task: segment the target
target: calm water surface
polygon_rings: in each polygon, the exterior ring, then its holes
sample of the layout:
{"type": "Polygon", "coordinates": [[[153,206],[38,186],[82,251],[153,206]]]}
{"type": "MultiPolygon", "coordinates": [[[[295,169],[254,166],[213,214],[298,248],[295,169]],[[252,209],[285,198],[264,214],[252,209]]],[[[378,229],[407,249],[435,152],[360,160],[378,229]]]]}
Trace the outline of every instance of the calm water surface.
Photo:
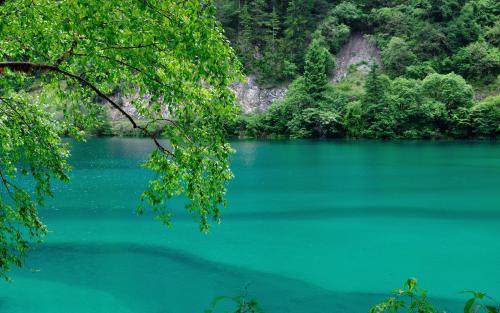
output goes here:
{"type": "Polygon", "coordinates": [[[200,234],[192,218],[177,208],[172,230],[166,229],[148,216],[136,216],[135,211],[141,190],[145,187],[150,174],[139,166],[152,147],[148,140],[112,138],[74,144],[72,180],[70,184],[56,184],[56,197],[41,211],[50,230],[45,243],[30,254],[23,269],[12,272],[13,283],[0,283],[0,313],[201,313],[216,295],[237,295],[250,282],[249,295],[258,297],[268,313],[291,313],[366,312],[370,305],[384,298],[390,290],[400,286],[407,277],[415,276],[442,307],[453,312],[461,311],[458,303],[465,298],[458,292],[471,289],[484,290],[500,299],[500,144],[488,142],[275,142],[239,141],[232,144],[237,151],[232,166],[237,178],[230,184],[229,205],[223,215],[223,223],[214,227],[209,235],[200,234]]]}

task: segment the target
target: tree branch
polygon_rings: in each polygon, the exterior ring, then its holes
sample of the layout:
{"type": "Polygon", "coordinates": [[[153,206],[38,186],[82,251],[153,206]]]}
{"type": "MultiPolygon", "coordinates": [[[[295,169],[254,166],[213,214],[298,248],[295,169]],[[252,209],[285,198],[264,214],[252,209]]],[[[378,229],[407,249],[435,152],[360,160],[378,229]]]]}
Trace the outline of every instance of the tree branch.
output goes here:
{"type": "Polygon", "coordinates": [[[101,98],[107,101],[110,105],[121,113],[132,124],[133,128],[141,130],[145,135],[151,138],[159,150],[164,153],[174,157],[174,154],[163,146],[158,140],[155,134],[152,133],[144,127],[140,126],[133,118],[130,114],[129,114],[114,101],[105,94],[89,81],[82,77],[64,70],[54,65],[42,64],[18,61],[14,61],[10,62],[0,62],[0,74],[4,68],[8,68],[14,71],[27,73],[29,74],[35,71],[47,71],[59,73],[65,76],[76,80],[96,93],[101,98]]]}

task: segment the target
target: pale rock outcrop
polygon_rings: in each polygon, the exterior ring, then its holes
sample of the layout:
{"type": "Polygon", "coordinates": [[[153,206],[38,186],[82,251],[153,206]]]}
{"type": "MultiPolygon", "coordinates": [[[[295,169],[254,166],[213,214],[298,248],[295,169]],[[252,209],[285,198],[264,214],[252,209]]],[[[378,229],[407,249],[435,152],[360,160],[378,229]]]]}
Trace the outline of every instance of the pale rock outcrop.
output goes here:
{"type": "Polygon", "coordinates": [[[254,76],[247,76],[245,81],[237,83],[232,86],[232,90],[235,92],[238,103],[244,113],[253,113],[265,111],[271,104],[275,100],[283,98],[288,88],[285,86],[270,88],[263,88],[257,85],[254,76]]]}
{"type": "Polygon", "coordinates": [[[352,65],[356,66],[356,70],[367,71],[369,70],[369,64],[374,62],[380,65],[381,64],[380,57],[380,51],[374,43],[367,39],[363,33],[359,32],[354,32],[349,38],[346,44],[340,49],[336,55],[336,68],[333,76],[330,82],[335,83],[346,77],[349,73],[349,67],[352,65]]]}
{"type": "MultiPolygon", "coordinates": [[[[349,66],[355,65],[358,70],[368,71],[370,63],[375,62],[380,65],[380,50],[360,32],[354,32],[349,38],[347,42],[339,51],[336,56],[336,69],[333,75],[330,79],[331,83],[336,83],[349,74],[349,66]]],[[[275,100],[282,99],[285,95],[288,89],[286,85],[270,88],[265,88],[258,85],[254,75],[249,75],[242,82],[234,83],[231,88],[235,94],[239,106],[244,113],[255,113],[265,111],[275,100]]],[[[124,110],[132,116],[137,117],[138,113],[131,101],[149,102],[149,97],[145,96],[141,98],[138,93],[131,95],[125,95],[120,92],[112,97],[124,110]]],[[[122,119],[124,117],[116,110],[110,110],[110,116],[112,120],[122,119]]],[[[164,110],[163,115],[168,116],[167,110],[164,110]]]]}

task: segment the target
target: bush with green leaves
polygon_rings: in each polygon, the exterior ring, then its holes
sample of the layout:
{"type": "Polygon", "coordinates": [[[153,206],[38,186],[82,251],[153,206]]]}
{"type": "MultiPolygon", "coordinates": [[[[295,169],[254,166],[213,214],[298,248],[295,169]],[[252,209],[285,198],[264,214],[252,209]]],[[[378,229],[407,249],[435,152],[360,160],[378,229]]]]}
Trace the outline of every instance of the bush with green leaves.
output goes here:
{"type": "MultiPolygon", "coordinates": [[[[369,309],[369,313],[446,313],[432,304],[427,292],[418,285],[417,279],[409,277],[402,287],[392,291],[392,296],[380,303],[374,305],[369,309]]],[[[214,298],[210,307],[204,313],[265,313],[257,299],[248,297],[248,284],[243,295],[231,297],[225,296],[221,296],[214,298]]],[[[496,300],[485,293],[474,291],[463,291],[462,294],[471,294],[470,298],[465,301],[463,313],[500,313],[500,305],[496,300]]]]}
{"type": "Polygon", "coordinates": [[[248,129],[246,134],[251,136],[255,133],[255,137],[263,137],[288,136],[290,135],[290,131],[288,123],[292,120],[295,114],[310,106],[315,102],[306,90],[306,85],[303,77],[300,77],[292,82],[284,99],[278,100],[271,104],[265,112],[256,114],[257,122],[254,126],[254,129],[248,129]]]}
{"type": "Polygon", "coordinates": [[[419,79],[419,80],[423,79],[429,75],[435,73],[436,73],[436,71],[429,62],[423,62],[425,63],[420,63],[406,67],[406,71],[404,76],[411,79],[419,79]]]}
{"type": "Polygon", "coordinates": [[[381,56],[382,62],[384,66],[384,70],[393,76],[399,76],[405,73],[407,67],[416,63],[417,59],[416,55],[412,52],[408,43],[405,39],[398,37],[392,37],[386,47],[382,51],[381,56]]]}
{"type": "Polygon", "coordinates": [[[500,21],[498,20],[497,20],[494,25],[488,28],[487,29],[484,37],[486,41],[492,45],[497,48],[500,48],[500,21]]]}
{"type": "Polygon", "coordinates": [[[424,95],[436,101],[443,102],[450,111],[463,106],[469,106],[472,104],[473,96],[473,89],[461,76],[451,73],[445,75],[436,73],[428,75],[423,81],[422,86],[424,95]]]}
{"type": "Polygon", "coordinates": [[[344,133],[347,138],[357,138],[361,137],[364,129],[365,125],[363,118],[363,107],[361,101],[352,101],[347,104],[343,109],[341,115],[341,122],[343,127],[344,133]]]}
{"type": "Polygon", "coordinates": [[[335,17],[327,17],[318,27],[311,37],[316,38],[323,37],[323,39],[326,43],[330,52],[334,53],[338,51],[346,42],[351,32],[350,27],[337,21],[339,20],[335,17]]]}
{"type": "Polygon", "coordinates": [[[429,301],[427,297],[427,291],[420,288],[417,284],[417,280],[414,278],[409,278],[405,283],[402,288],[393,290],[393,296],[388,298],[387,300],[371,307],[369,313],[399,312],[402,311],[408,313],[437,313],[439,312],[429,301]]]}
{"type": "Polygon", "coordinates": [[[496,138],[496,137],[500,136],[500,96],[494,96],[485,99],[479,102],[473,106],[469,109],[469,115],[471,131],[473,136],[496,138]]]}
{"type": "Polygon", "coordinates": [[[477,41],[459,50],[453,57],[453,66],[457,73],[465,77],[465,78],[488,82],[494,80],[500,72],[500,49],[491,45],[485,41],[477,41]]]}
{"type": "Polygon", "coordinates": [[[338,136],[341,130],[340,117],[338,113],[332,110],[324,109],[314,107],[316,108],[307,108],[297,113],[288,124],[292,138],[323,138],[327,137],[332,138],[338,136]]]}
{"type": "MultiPolygon", "coordinates": [[[[444,311],[440,310],[431,303],[427,295],[427,291],[419,287],[416,278],[409,278],[405,283],[402,288],[393,290],[393,296],[390,297],[385,301],[375,305],[370,308],[369,313],[396,313],[400,312],[411,313],[444,313],[444,311]]],[[[500,306],[495,300],[484,293],[472,291],[465,291],[461,293],[471,294],[473,296],[465,302],[463,313],[500,313],[500,306]]]]}
{"type": "Polygon", "coordinates": [[[409,33],[411,20],[411,16],[403,12],[401,7],[380,7],[382,8],[373,9],[370,13],[370,22],[375,30],[375,38],[380,47],[384,47],[389,41],[392,36],[403,36],[409,33]]]}
{"type": "Polygon", "coordinates": [[[354,1],[342,1],[331,9],[328,16],[337,18],[340,23],[347,25],[357,26],[362,20],[366,18],[365,14],[358,4],[354,1]]]}

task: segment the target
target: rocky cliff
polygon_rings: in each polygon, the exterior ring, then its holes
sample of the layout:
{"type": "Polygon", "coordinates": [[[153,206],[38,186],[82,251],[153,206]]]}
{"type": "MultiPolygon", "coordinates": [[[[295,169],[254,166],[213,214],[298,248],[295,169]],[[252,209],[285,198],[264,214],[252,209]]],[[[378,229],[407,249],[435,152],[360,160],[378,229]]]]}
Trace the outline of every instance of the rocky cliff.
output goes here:
{"type": "Polygon", "coordinates": [[[374,62],[380,65],[380,51],[376,45],[365,37],[367,36],[360,32],[354,32],[349,38],[347,42],[339,51],[336,55],[336,69],[333,76],[331,78],[331,82],[335,83],[346,77],[348,75],[350,66],[355,66],[357,70],[369,71],[369,64],[374,62]]]}
{"type": "MultiPolygon", "coordinates": [[[[355,32],[350,37],[347,42],[336,55],[336,69],[330,79],[331,83],[336,83],[348,75],[350,66],[354,66],[359,70],[364,70],[368,71],[368,64],[375,62],[380,64],[380,52],[376,45],[366,39],[363,33],[355,32]]],[[[264,111],[270,106],[273,101],[283,98],[288,89],[286,85],[270,88],[263,88],[257,84],[254,76],[250,75],[244,81],[233,84],[232,89],[236,95],[238,103],[244,113],[255,113],[264,111]]],[[[119,93],[112,98],[123,107],[125,111],[133,116],[137,116],[137,111],[132,104],[133,101],[148,101],[148,98],[138,99],[138,95],[127,96],[119,93]]],[[[123,118],[120,113],[114,110],[110,110],[110,116],[112,120],[117,120],[123,118]]]]}
{"type": "Polygon", "coordinates": [[[283,98],[287,90],[287,86],[283,86],[271,88],[263,88],[256,84],[254,76],[248,76],[244,82],[240,82],[232,86],[232,88],[236,95],[239,105],[244,113],[254,113],[264,111],[275,100],[283,98]]]}

